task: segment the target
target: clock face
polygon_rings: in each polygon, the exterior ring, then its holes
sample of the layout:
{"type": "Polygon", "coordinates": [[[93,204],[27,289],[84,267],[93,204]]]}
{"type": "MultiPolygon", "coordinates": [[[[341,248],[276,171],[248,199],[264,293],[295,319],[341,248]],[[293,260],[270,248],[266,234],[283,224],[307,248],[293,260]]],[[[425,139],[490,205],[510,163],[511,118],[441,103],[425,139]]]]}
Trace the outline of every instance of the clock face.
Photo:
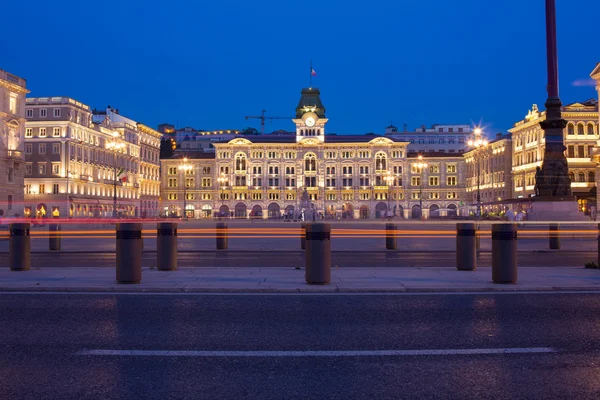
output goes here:
{"type": "Polygon", "coordinates": [[[310,117],[306,118],[305,122],[307,126],[311,127],[315,125],[315,119],[313,117],[310,117]]]}

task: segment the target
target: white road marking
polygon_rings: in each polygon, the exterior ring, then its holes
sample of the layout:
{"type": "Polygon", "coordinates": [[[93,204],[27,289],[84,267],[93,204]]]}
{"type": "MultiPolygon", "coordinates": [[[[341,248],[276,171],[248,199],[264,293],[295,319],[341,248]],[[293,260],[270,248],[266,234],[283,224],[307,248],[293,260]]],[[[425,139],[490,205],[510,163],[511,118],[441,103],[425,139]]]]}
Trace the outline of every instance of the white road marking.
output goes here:
{"type": "Polygon", "coordinates": [[[460,349],[432,349],[410,350],[342,350],[338,351],[332,350],[300,351],[227,351],[161,350],[81,350],[75,355],[88,356],[140,356],[177,357],[342,357],[397,356],[432,356],[509,354],[556,353],[557,349],[546,347],[535,347],[533,348],[504,348],[460,349]]]}

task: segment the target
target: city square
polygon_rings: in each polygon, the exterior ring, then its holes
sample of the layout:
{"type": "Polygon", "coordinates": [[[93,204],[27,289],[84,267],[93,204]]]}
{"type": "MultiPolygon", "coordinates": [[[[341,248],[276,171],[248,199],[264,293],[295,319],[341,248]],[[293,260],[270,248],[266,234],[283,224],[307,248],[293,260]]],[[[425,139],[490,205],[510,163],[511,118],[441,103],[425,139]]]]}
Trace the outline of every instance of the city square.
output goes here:
{"type": "Polygon", "coordinates": [[[597,2],[531,1],[433,3],[384,1],[368,4],[327,0],[309,5],[272,1],[170,2],[124,0],[117,5],[34,1],[27,4],[7,3],[0,62],[0,310],[0,397],[8,399],[537,399],[597,399],[600,395],[599,297],[600,291],[600,225],[598,220],[600,169],[600,59],[597,52],[597,2]]]}

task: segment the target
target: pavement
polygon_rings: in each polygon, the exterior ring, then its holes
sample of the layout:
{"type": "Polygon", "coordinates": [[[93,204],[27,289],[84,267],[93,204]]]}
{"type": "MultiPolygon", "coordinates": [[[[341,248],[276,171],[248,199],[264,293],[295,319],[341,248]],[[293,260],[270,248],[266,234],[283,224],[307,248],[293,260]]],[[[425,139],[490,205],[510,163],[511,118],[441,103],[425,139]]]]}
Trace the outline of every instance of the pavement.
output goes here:
{"type": "Polygon", "coordinates": [[[114,268],[82,268],[48,268],[20,271],[0,270],[0,291],[63,291],[76,292],[80,291],[169,292],[272,292],[287,293],[306,292],[310,293],[363,292],[469,292],[496,291],[600,290],[600,270],[580,267],[554,267],[520,268],[518,272],[518,282],[514,284],[502,284],[492,283],[492,268],[479,268],[475,271],[461,271],[446,267],[412,268],[332,268],[330,285],[310,285],[305,282],[305,272],[302,267],[290,268],[272,267],[268,268],[236,267],[212,268],[181,268],[176,271],[161,271],[143,267],[141,283],[137,284],[120,284],[116,282],[116,272],[114,268]]]}
{"type": "Polygon", "coordinates": [[[100,399],[336,399],[600,399],[600,350],[598,328],[600,321],[600,298],[597,293],[520,292],[516,293],[442,294],[242,294],[200,294],[0,293],[0,383],[2,399],[50,399],[73,400],[100,399]]]}

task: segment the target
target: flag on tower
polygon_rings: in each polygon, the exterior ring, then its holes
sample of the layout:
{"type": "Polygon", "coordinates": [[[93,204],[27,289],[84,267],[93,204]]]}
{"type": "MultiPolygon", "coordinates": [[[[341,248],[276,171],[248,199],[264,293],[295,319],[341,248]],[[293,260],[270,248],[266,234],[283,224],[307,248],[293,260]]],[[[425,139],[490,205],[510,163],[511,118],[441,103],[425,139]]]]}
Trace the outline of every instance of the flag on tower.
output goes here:
{"type": "Polygon", "coordinates": [[[311,74],[312,76],[316,76],[317,75],[316,71],[312,68],[311,69],[311,74]]]}

